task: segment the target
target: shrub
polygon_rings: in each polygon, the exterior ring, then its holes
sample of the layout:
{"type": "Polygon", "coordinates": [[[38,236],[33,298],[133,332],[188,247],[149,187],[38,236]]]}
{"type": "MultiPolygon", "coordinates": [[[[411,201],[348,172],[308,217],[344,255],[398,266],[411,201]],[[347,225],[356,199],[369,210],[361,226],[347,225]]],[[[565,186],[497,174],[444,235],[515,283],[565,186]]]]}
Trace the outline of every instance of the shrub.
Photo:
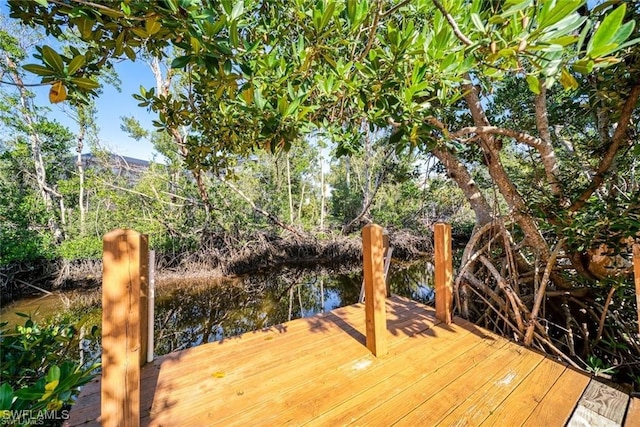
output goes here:
{"type": "Polygon", "coordinates": [[[20,315],[27,318],[23,327],[19,325],[11,329],[6,322],[0,324],[0,373],[2,380],[0,387],[0,421],[5,424],[20,425],[38,422],[64,419],[68,413],[67,409],[79,391],[79,387],[91,380],[97,364],[83,367],[73,356],[75,331],[73,327],[62,324],[38,325],[28,315],[20,315]]]}

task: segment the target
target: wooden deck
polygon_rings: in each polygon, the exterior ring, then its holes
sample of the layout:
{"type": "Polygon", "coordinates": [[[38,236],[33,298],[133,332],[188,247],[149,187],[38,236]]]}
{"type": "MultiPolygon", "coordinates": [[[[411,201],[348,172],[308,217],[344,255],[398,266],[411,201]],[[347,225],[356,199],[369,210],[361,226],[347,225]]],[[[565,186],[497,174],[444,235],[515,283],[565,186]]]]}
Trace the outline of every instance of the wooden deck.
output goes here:
{"type": "MultiPolygon", "coordinates": [[[[358,304],[263,330],[166,355],[143,368],[141,389],[142,424],[155,426],[258,425],[272,426],[287,425],[335,426],[350,424],[362,426],[404,425],[409,426],[459,425],[540,426],[640,426],[640,402],[548,358],[490,333],[456,317],[453,325],[436,323],[434,309],[395,295],[387,300],[389,354],[376,359],[365,346],[364,305],[358,304]]],[[[84,387],[66,425],[100,424],[100,382],[96,380],[84,387]]]]}

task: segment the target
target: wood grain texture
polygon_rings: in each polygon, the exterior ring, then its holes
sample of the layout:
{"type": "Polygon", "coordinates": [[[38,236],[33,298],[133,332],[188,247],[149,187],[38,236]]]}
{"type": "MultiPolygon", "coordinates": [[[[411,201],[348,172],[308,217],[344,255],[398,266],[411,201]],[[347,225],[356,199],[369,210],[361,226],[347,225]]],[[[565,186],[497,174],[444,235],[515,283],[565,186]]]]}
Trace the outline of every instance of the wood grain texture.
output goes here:
{"type": "MultiPolygon", "coordinates": [[[[358,304],[241,336],[221,343],[211,343],[160,357],[142,369],[141,395],[142,413],[141,425],[160,426],[180,425],[259,426],[309,425],[313,426],[356,425],[454,425],[459,422],[468,425],[520,425],[524,419],[534,426],[561,426],[565,424],[589,381],[587,377],[458,318],[450,325],[437,321],[434,309],[401,297],[391,296],[386,300],[388,353],[385,357],[374,357],[364,344],[365,322],[364,305],[358,304]]],[[[66,426],[80,425],[89,419],[94,426],[100,413],[99,382],[93,382],[83,390],[66,426]]]]}
{"type": "Polygon", "coordinates": [[[434,247],[435,275],[434,279],[435,283],[435,294],[436,316],[437,319],[448,324],[452,323],[453,289],[453,272],[452,257],[451,224],[439,223],[434,225],[434,247]]]}
{"type": "MultiPolygon", "coordinates": [[[[129,229],[118,229],[106,234],[103,239],[102,322],[102,356],[101,421],[104,426],[125,427],[138,426],[140,421],[140,366],[146,358],[146,352],[141,352],[141,322],[147,323],[146,306],[142,318],[141,291],[147,279],[142,279],[144,259],[148,257],[147,241],[146,236],[129,229]]],[[[144,337],[146,341],[146,327],[144,337]]]]}
{"type": "Polygon", "coordinates": [[[563,373],[544,396],[527,419],[523,425],[528,427],[551,426],[555,425],[562,426],[567,422],[573,412],[576,404],[590,380],[588,376],[571,369],[566,369],[563,373]]]}
{"type": "Polygon", "coordinates": [[[576,408],[571,418],[567,424],[567,427],[619,427],[622,425],[613,421],[591,410],[580,404],[576,408]]]}
{"type": "Polygon", "coordinates": [[[565,370],[565,366],[549,359],[545,358],[518,386],[503,402],[488,415],[481,425],[483,426],[504,426],[521,425],[530,415],[537,405],[548,392],[551,387],[565,370]]]}
{"type": "Polygon", "coordinates": [[[640,398],[635,397],[630,400],[625,419],[624,423],[624,427],[640,427],[640,398]]]}
{"type": "Polygon", "coordinates": [[[580,411],[578,415],[583,416],[590,413],[594,413],[610,420],[616,425],[621,425],[625,415],[629,399],[628,395],[618,390],[596,380],[592,380],[588,385],[578,403],[578,408],[583,407],[590,412],[580,411]]]}
{"type": "Polygon", "coordinates": [[[384,268],[383,229],[379,225],[369,224],[362,229],[363,254],[363,260],[365,296],[366,347],[376,356],[384,356],[387,352],[385,299],[386,295],[386,285],[384,275],[384,268]]]}

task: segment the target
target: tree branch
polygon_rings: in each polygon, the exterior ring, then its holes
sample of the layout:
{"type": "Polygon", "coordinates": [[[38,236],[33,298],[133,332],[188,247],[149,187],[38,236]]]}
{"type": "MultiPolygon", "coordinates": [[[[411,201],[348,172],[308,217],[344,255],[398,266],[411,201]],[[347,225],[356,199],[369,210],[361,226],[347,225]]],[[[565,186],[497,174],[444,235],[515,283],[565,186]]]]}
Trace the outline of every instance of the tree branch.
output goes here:
{"type": "Polygon", "coordinates": [[[458,39],[462,41],[465,45],[469,46],[473,44],[471,40],[462,33],[454,19],[446,10],[441,3],[437,0],[431,0],[436,7],[444,16],[451,27],[454,33],[458,39]]]}
{"type": "Polygon", "coordinates": [[[259,207],[246,195],[238,188],[230,182],[221,177],[216,177],[242,198],[251,206],[253,210],[264,216],[272,222],[282,228],[288,231],[301,238],[305,237],[299,232],[299,231],[292,227],[284,223],[272,214],[263,209],[259,207]]]}
{"type": "Polygon", "coordinates": [[[556,246],[552,252],[546,266],[537,295],[535,297],[535,302],[529,317],[529,321],[524,340],[525,346],[530,346],[532,343],[535,330],[535,321],[543,301],[545,297],[546,289],[549,279],[557,258],[558,254],[564,243],[564,238],[556,246]]]}
{"type": "MultiPolygon", "coordinates": [[[[480,134],[481,140],[480,146],[483,150],[488,171],[493,181],[509,206],[510,214],[521,228],[532,248],[543,258],[548,258],[550,252],[547,243],[542,235],[538,226],[533,218],[526,214],[527,208],[523,199],[502,165],[499,154],[500,150],[496,145],[492,134],[480,134]]],[[[480,101],[477,89],[472,85],[470,76],[466,73],[465,78],[468,82],[463,85],[465,101],[467,102],[475,124],[479,127],[490,125],[480,101]]]]}
{"type": "Polygon", "coordinates": [[[445,149],[436,147],[432,151],[433,155],[444,165],[448,172],[448,174],[462,190],[466,198],[474,212],[476,217],[476,225],[481,226],[491,222],[493,217],[491,213],[491,209],[484,196],[478,187],[465,166],[452,154],[445,149]]]}
{"type": "Polygon", "coordinates": [[[636,84],[632,89],[621,111],[620,119],[618,120],[616,129],[609,147],[593,177],[592,181],[588,188],[570,205],[569,210],[573,212],[582,208],[593,193],[603,184],[605,176],[611,167],[619,150],[627,139],[626,133],[630,123],[633,112],[640,97],[640,84],[636,84]]]}
{"type": "Polygon", "coordinates": [[[553,195],[559,199],[562,197],[562,190],[560,181],[558,176],[559,168],[554,150],[552,145],[551,136],[549,129],[549,125],[546,102],[546,87],[542,85],[540,94],[536,95],[535,100],[535,107],[536,125],[541,138],[541,143],[538,149],[540,153],[546,176],[547,181],[550,186],[553,195]]]}

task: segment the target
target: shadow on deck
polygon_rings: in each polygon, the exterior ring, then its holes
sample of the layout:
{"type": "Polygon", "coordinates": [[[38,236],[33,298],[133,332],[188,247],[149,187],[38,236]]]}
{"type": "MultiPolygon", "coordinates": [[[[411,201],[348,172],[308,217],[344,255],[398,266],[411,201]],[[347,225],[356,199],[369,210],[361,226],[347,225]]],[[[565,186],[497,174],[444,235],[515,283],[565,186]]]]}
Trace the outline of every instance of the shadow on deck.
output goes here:
{"type": "MultiPolygon", "coordinates": [[[[365,347],[364,304],[358,304],[163,356],[143,368],[141,378],[141,425],[165,426],[214,425],[343,425],[347,424],[382,426],[393,425],[524,425],[535,426],[640,425],[640,402],[534,351],[528,350],[458,318],[450,326],[437,322],[432,308],[394,295],[387,300],[388,355],[376,358],[365,347]]],[[[66,425],[98,425],[100,421],[100,379],[84,387],[66,425]]]]}

